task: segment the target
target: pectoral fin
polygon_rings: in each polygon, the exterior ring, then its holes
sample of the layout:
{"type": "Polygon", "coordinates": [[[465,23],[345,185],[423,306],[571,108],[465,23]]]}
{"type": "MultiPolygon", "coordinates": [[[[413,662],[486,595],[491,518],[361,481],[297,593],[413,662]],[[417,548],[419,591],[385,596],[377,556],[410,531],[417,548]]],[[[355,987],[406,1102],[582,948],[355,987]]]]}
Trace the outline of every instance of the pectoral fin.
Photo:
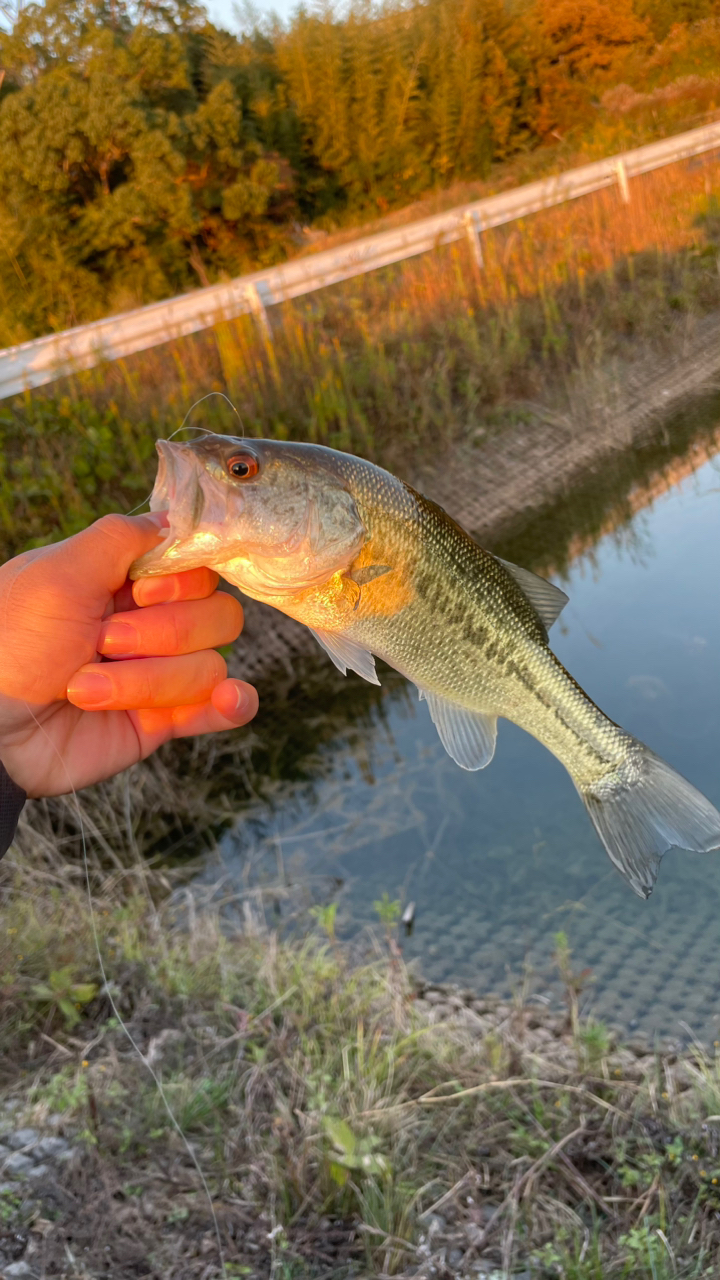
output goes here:
{"type": "Polygon", "coordinates": [[[495,557],[515,580],[525,596],[537,613],[547,630],[551,628],[569,599],[566,593],[548,581],[527,570],[497,556],[495,557]]]}
{"type": "Polygon", "coordinates": [[[331,658],[336,667],[345,675],[349,669],[354,671],[367,681],[376,685],[381,685],[375,670],[375,665],[373,656],[369,651],[342,635],[310,627],[312,633],[331,658]]]}
{"type": "Polygon", "coordinates": [[[431,716],[443,745],[448,753],[461,768],[473,771],[486,767],[492,760],[495,750],[498,717],[479,712],[467,710],[429,691],[419,689],[420,698],[427,701],[431,716]]]}
{"type": "Polygon", "coordinates": [[[353,570],[346,575],[350,578],[360,587],[364,586],[375,579],[386,574],[391,571],[391,566],[383,565],[370,565],[353,570]]]}

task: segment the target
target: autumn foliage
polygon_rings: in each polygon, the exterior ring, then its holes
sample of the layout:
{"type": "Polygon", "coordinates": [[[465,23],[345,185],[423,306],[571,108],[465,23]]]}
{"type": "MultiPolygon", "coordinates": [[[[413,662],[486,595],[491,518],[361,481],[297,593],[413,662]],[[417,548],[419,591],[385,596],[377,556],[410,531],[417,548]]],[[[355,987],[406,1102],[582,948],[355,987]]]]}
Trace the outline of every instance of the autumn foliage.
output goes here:
{"type": "MultiPolygon", "coordinates": [[[[192,0],[146,0],[139,6],[124,0],[49,0],[22,9],[11,31],[0,32],[0,343],[9,343],[282,260],[302,242],[302,225],[365,219],[457,181],[487,176],[495,163],[525,155],[556,140],[587,137],[618,86],[639,101],[694,75],[691,112],[713,107],[719,36],[713,0],[504,0],[354,0],[341,18],[331,6],[298,9],[293,19],[236,35],[220,30],[192,0]]],[[[663,133],[656,100],[653,131],[663,133]]]]}

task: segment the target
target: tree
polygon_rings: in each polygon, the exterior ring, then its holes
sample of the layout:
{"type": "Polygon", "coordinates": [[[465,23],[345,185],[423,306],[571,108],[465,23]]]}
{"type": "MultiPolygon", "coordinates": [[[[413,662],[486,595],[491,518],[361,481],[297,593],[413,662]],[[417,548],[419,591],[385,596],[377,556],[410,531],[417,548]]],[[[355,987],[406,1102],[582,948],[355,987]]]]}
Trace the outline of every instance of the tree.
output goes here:
{"type": "Polygon", "coordinates": [[[537,125],[541,134],[565,128],[580,121],[587,112],[594,91],[600,84],[607,84],[608,78],[633,48],[650,40],[649,28],[636,14],[630,0],[537,0],[534,16],[535,58],[535,76],[539,99],[537,125]]]}
{"type": "Polygon", "coordinates": [[[273,219],[275,202],[286,212],[291,180],[287,167],[265,147],[261,130],[248,120],[233,82],[233,65],[212,65],[214,30],[197,7],[177,0],[161,5],[146,4],[137,15],[120,0],[109,11],[100,0],[49,0],[42,8],[33,5],[20,15],[11,34],[0,39],[0,60],[9,70],[0,107],[0,220],[7,248],[0,269],[3,312],[30,333],[42,315],[42,328],[64,327],[104,311],[160,297],[282,255],[284,249],[273,219]]]}
{"type": "Polygon", "coordinates": [[[288,31],[277,34],[277,57],[293,105],[302,124],[306,146],[329,176],[333,174],[352,207],[383,208],[403,194],[411,196],[432,184],[484,172],[491,162],[513,148],[519,80],[512,68],[506,47],[512,29],[502,0],[433,0],[411,7],[389,1],[377,8],[367,0],[354,0],[344,18],[340,20],[331,4],[311,13],[300,11],[288,31]]]}

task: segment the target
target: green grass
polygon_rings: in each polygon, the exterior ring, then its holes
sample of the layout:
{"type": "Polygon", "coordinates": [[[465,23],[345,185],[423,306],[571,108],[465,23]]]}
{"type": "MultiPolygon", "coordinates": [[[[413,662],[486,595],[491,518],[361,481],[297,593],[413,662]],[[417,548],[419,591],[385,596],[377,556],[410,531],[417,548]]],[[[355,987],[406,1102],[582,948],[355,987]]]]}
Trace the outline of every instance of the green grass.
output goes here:
{"type": "MultiPolygon", "coordinates": [[[[683,1057],[621,1053],[609,1030],[581,1016],[543,1013],[528,997],[528,983],[510,1011],[488,1000],[481,1015],[459,1008],[450,1019],[433,1024],[403,964],[389,903],[382,900],[375,960],[353,967],[326,917],[324,934],[307,919],[307,936],[285,943],[259,926],[243,933],[202,903],[189,913],[182,895],[170,896],[150,871],[146,893],[92,870],[100,946],[114,998],[134,1038],[151,1060],[179,1125],[193,1147],[211,1192],[230,1275],[402,1275],[458,1250],[468,1264],[479,1256],[500,1274],[528,1268],[538,1277],[710,1277],[720,1265],[720,1156],[714,1119],[720,1105],[720,1058],[696,1048],[683,1057]],[[553,1041],[535,1041],[534,1027],[549,1025],[553,1041]]],[[[58,861],[53,875],[22,859],[5,865],[0,886],[0,1069],[3,1098],[17,1101],[21,1120],[42,1127],[51,1114],[75,1135],[85,1154],[59,1177],[76,1201],[83,1177],[102,1179],[112,1194],[85,1260],[91,1274],[131,1229],[152,1257],[153,1275],[200,1275],[172,1269],[178,1248],[188,1250],[199,1232],[206,1240],[203,1266],[217,1258],[209,1209],[195,1168],[152,1079],[130,1047],[104,995],[83,885],[58,861]],[[71,1016],[56,997],[37,998],[38,987],[51,991],[58,972],[83,986],[71,1016]]],[[[97,1210],[65,1201],[45,1232],[46,1261],[62,1259],[97,1210]]],[[[573,959],[558,939],[555,951],[571,1005],[578,985],[573,959]]],[[[1,1213],[15,1230],[29,1204],[5,1196],[1,1213]]]]}

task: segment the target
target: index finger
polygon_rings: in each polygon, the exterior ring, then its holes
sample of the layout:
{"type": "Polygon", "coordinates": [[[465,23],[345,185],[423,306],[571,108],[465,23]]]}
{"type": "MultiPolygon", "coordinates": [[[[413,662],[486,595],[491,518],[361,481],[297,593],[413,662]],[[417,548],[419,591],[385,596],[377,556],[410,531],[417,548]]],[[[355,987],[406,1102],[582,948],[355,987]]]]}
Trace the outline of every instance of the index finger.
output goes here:
{"type": "Polygon", "coordinates": [[[197,600],[211,595],[216,589],[220,580],[217,572],[204,566],[183,572],[162,576],[137,579],[132,583],[132,598],[139,607],[185,600],[197,600]]]}

